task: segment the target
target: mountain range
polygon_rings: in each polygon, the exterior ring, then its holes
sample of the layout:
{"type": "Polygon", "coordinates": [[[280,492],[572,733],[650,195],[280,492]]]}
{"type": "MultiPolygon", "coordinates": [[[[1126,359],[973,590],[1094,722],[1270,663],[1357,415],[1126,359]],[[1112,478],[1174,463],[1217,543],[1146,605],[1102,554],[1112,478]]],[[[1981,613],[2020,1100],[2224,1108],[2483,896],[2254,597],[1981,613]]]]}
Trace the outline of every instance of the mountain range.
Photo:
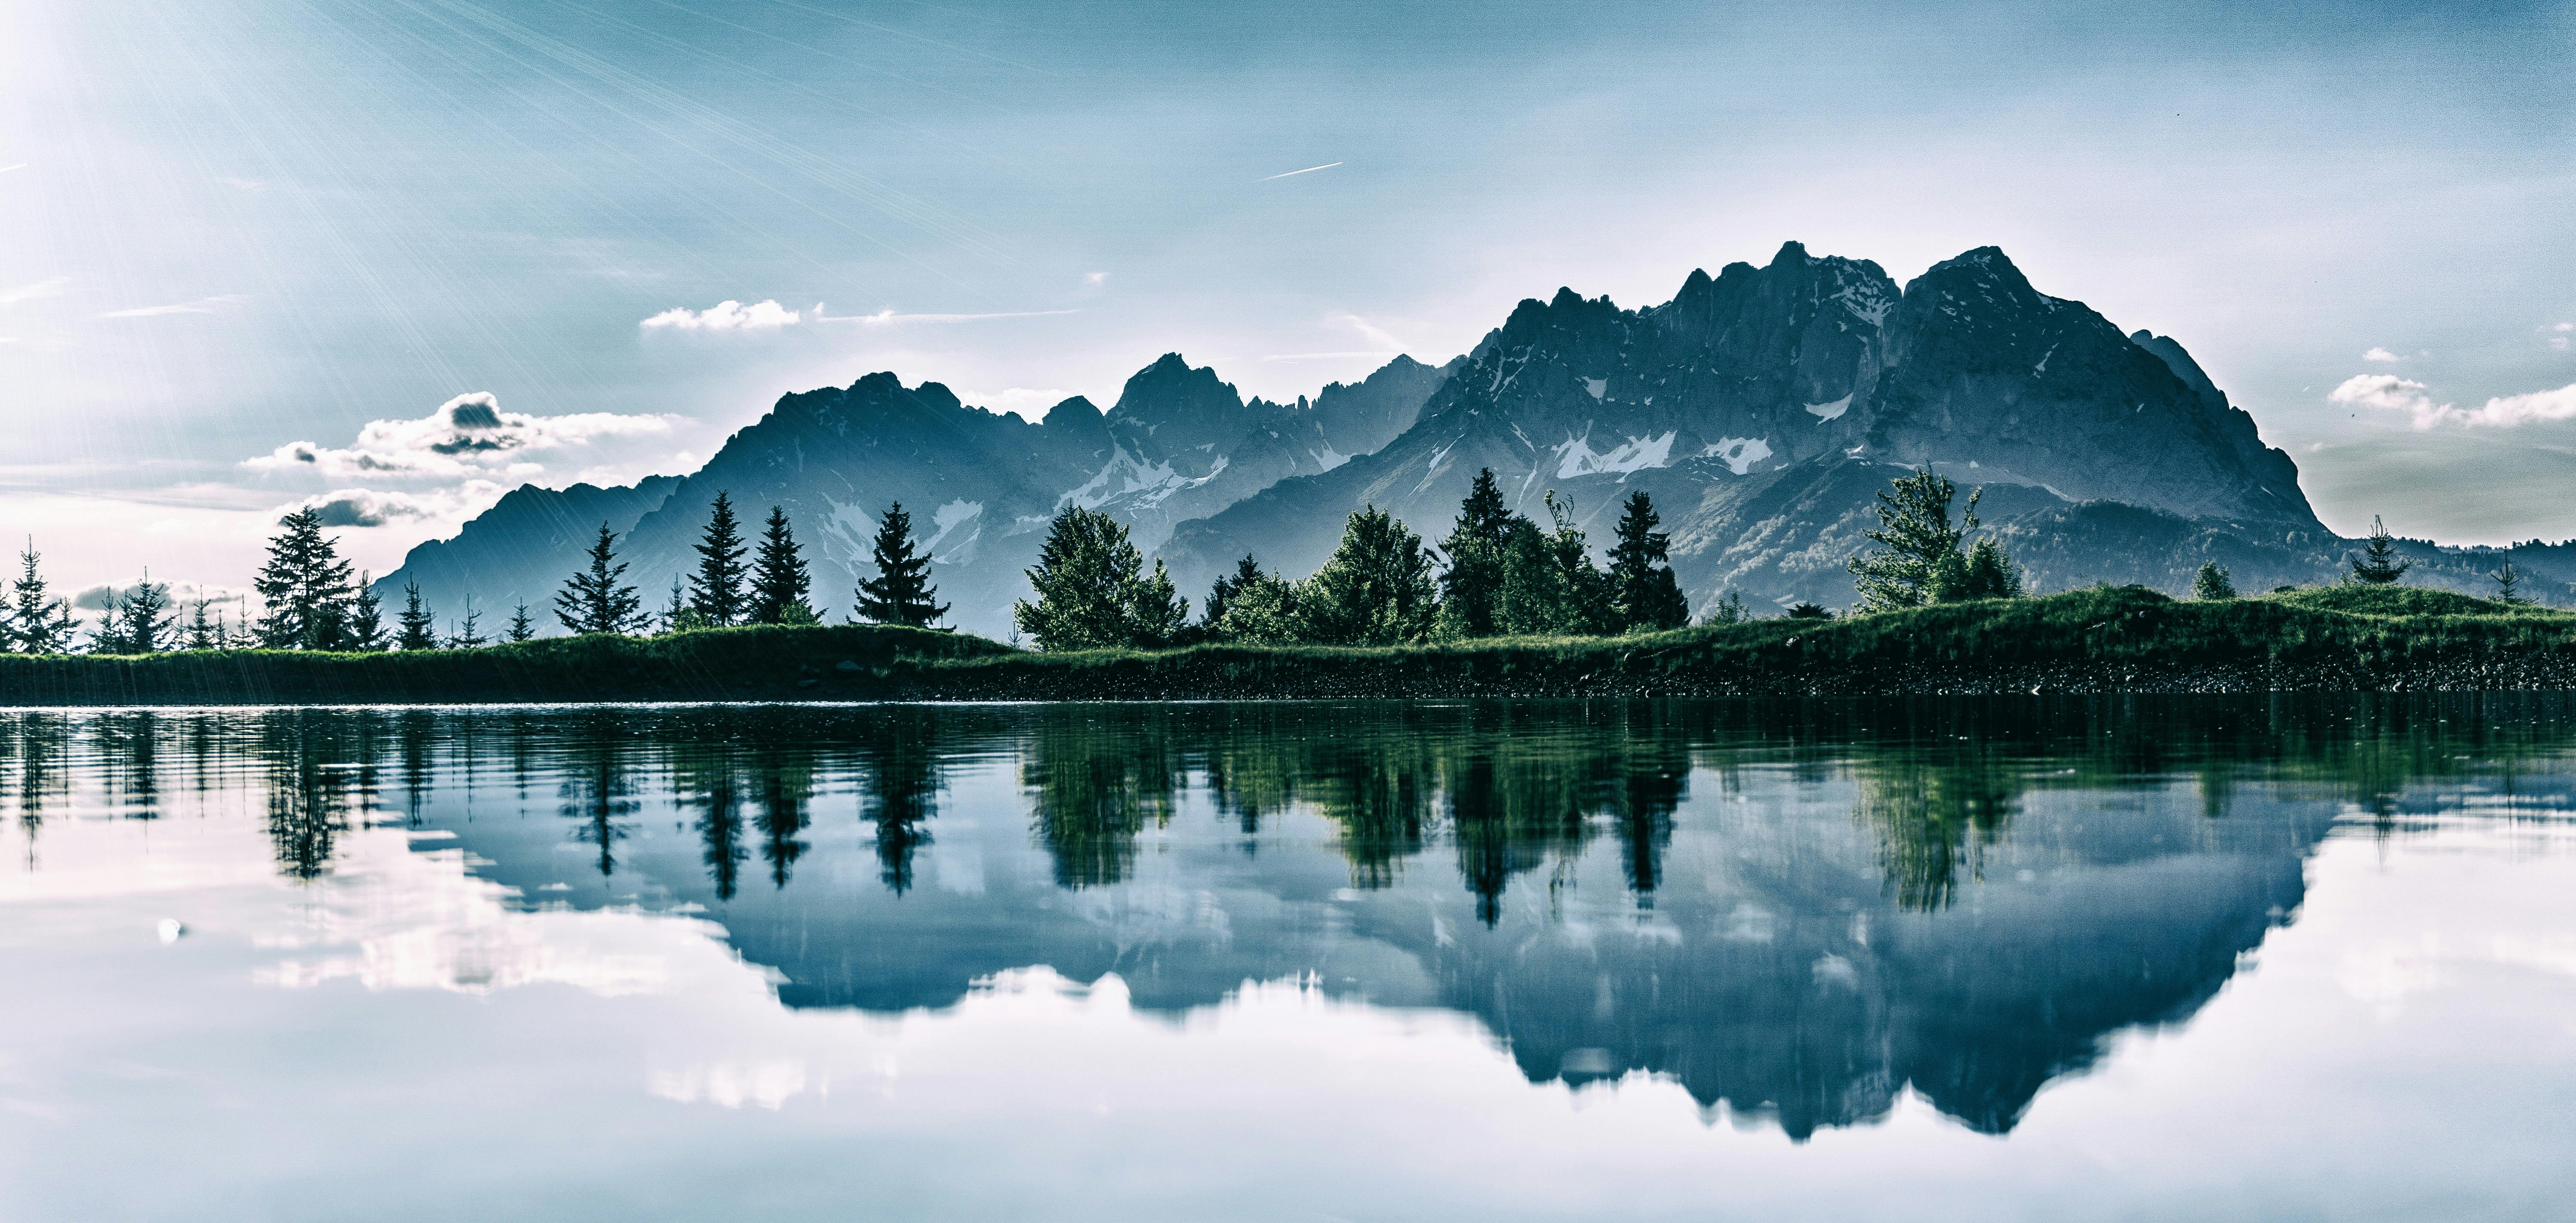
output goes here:
{"type": "MultiPolygon", "coordinates": [[[[2334,578],[2353,544],[2324,528],[2299,487],[2297,468],[2171,337],[2121,329],[2081,302],[2040,293],[1999,249],[1984,247],[1937,264],[1902,287],[1870,261],[1816,256],[1792,241],[1767,263],[1691,272],[1670,302],[1634,310],[1565,290],[1520,304],[1470,351],[1437,367],[1400,355],[1365,379],[1288,403],[1244,398],[1214,371],[1168,353],[1131,377],[1107,411],[1075,396],[1034,422],[964,404],[944,385],[872,372],[848,386],[788,394],[687,477],[656,476],[626,488],[516,489],[450,539],[420,545],[378,587],[390,596],[415,579],[435,608],[545,606],[604,521],[651,605],[694,560],[690,550],[720,489],[753,519],[782,506],[808,548],[818,607],[847,609],[879,514],[898,500],[910,510],[957,626],[1002,636],[1052,515],[1072,504],[1116,515],[1194,598],[1245,554],[1293,577],[1320,567],[1353,509],[1385,507],[1436,543],[1479,469],[1492,468],[1518,509],[1544,521],[1550,495],[1602,545],[1623,497],[1649,491],[1673,540],[1672,567],[1699,610],[1733,590],[1754,606],[1851,602],[1847,558],[1865,546],[1876,493],[1907,468],[1927,467],[1985,492],[1980,513],[2039,591],[2111,580],[2182,592],[2205,559],[2229,566],[2243,590],[2334,578]]],[[[2503,552],[2406,542],[2421,581],[2478,591],[2503,552]]],[[[2576,579],[2576,545],[2532,543],[2509,551],[2543,597],[2576,579]]]]}

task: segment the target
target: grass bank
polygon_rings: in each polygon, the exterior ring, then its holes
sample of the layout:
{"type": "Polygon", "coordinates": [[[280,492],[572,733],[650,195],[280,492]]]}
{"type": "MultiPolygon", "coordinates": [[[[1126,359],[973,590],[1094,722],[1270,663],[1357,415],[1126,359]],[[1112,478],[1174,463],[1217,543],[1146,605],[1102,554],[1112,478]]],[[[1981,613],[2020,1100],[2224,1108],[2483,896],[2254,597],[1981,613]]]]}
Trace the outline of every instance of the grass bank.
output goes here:
{"type": "Polygon", "coordinates": [[[868,626],[724,629],[648,639],[562,638],[472,651],[369,655],[221,652],[131,658],[0,658],[0,705],[856,699],[1041,700],[1544,696],[1667,696],[2576,689],[2576,613],[2514,607],[2439,590],[2329,588],[2213,603],[2179,602],[2144,588],[2103,588],[2021,600],[1956,604],[1833,621],[1772,620],[1617,638],[1515,638],[1448,646],[1376,648],[1202,646],[1172,651],[1026,652],[970,636],[868,626]]]}

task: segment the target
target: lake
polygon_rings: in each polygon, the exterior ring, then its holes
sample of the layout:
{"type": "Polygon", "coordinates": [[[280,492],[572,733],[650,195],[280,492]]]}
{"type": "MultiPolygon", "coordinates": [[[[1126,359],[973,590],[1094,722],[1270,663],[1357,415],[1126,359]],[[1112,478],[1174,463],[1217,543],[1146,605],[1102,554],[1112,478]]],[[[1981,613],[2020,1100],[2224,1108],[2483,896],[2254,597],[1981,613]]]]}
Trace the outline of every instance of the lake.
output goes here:
{"type": "Polygon", "coordinates": [[[2563,1219],[2576,1201],[2576,698],[2531,697],[268,709],[0,712],[0,1219],[400,1219],[2563,1219]]]}

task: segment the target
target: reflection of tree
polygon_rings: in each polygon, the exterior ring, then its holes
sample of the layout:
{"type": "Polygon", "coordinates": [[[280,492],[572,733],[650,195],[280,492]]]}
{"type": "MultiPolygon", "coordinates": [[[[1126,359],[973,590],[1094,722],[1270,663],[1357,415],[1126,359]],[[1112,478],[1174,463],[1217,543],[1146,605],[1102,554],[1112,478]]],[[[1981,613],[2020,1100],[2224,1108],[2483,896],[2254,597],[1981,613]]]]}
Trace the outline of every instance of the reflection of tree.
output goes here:
{"type": "Polygon", "coordinates": [[[27,850],[30,866],[34,863],[35,843],[44,821],[43,813],[49,801],[57,801],[69,784],[60,763],[71,733],[69,720],[62,715],[38,712],[17,715],[14,719],[17,762],[16,801],[18,820],[29,845],[27,850]]]}
{"type": "Polygon", "coordinates": [[[1924,911],[1943,909],[1953,901],[1961,869],[1981,878],[1982,853],[1996,841],[2014,811],[2017,789],[2013,771],[1991,751],[1973,744],[1955,748],[1893,753],[1860,761],[1858,818],[1877,835],[1881,863],[1902,909],[1924,911]]]}
{"type": "Polygon", "coordinates": [[[338,836],[349,828],[352,808],[360,806],[372,783],[370,725],[363,714],[347,715],[324,711],[286,711],[263,718],[258,735],[267,788],[267,828],[280,869],[291,878],[308,881],[328,872],[338,836]]]}
{"type": "Polygon", "coordinates": [[[159,818],[159,784],[157,762],[160,720],[152,710],[100,714],[94,728],[94,742],[104,765],[113,800],[124,818],[150,820],[159,818]]]}
{"type": "Polygon", "coordinates": [[[604,878],[615,871],[615,844],[629,835],[622,821],[639,807],[630,796],[622,747],[626,733],[614,711],[592,711],[581,720],[566,753],[565,769],[559,793],[563,800],[562,815],[580,821],[573,834],[578,840],[598,847],[597,865],[604,878]]]}
{"type": "Polygon", "coordinates": [[[940,724],[937,711],[914,708],[888,709],[860,750],[869,777],[861,814],[877,827],[873,845],[880,863],[881,880],[898,896],[912,887],[914,855],[932,840],[926,826],[937,810],[940,724]]]}
{"type": "Polygon", "coordinates": [[[1036,838],[1054,859],[1056,880],[1064,887],[1103,886],[1123,881],[1133,869],[1137,838],[1149,823],[1159,828],[1170,819],[1180,779],[1178,759],[1171,746],[1171,724],[1164,718],[1138,718],[1126,710],[1091,716],[1042,715],[1028,738],[1022,763],[1022,783],[1034,794],[1036,838]]]}
{"type": "Polygon", "coordinates": [[[673,765],[674,789],[681,803],[701,808],[694,825],[703,845],[702,858],[719,901],[730,901],[738,892],[740,867],[748,858],[748,850],[742,845],[743,825],[735,759],[731,743],[719,741],[714,743],[693,743],[675,751],[673,765]]]}
{"type": "Polygon", "coordinates": [[[814,790],[814,765],[809,753],[792,747],[767,753],[758,763],[761,775],[763,858],[769,865],[774,887],[784,889],[797,859],[810,847],[797,837],[808,827],[807,804],[814,790]]]}

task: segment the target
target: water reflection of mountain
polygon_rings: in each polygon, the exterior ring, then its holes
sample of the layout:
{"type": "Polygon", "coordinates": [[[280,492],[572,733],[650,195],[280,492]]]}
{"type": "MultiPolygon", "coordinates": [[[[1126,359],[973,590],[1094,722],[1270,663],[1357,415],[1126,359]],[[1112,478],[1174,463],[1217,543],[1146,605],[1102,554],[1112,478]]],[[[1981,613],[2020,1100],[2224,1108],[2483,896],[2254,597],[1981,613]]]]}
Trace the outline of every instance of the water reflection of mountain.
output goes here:
{"type": "MultiPolygon", "coordinates": [[[[2007,1130],[2050,1079],[2088,1067],[2113,1032],[2190,1016],[2302,899],[2302,860],[2341,810],[2399,818],[2426,777],[2564,790],[2567,779],[2523,766],[2570,743],[2567,707],[2548,698],[2384,701],[1274,705],[288,713],[227,716],[197,755],[264,781],[283,871],[326,870],[333,831],[373,810],[456,835],[478,870],[538,904],[703,907],[749,961],[779,970],[786,1004],[891,1011],[950,1005],[991,974],[1041,963],[1081,982],[1118,972],[1138,1007],[1175,1013],[1219,1003],[1246,980],[1301,979],[1333,995],[1476,1014],[1534,1081],[1591,1082],[1638,1070],[1674,1078],[1704,1104],[1772,1114],[1791,1135],[1881,1116],[1908,1085],[1973,1128],[2007,1130]]],[[[125,790],[165,805],[173,727],[93,728],[125,790]],[[166,744],[158,765],[132,747],[138,733],[166,744]]],[[[30,714],[15,724],[19,790],[53,784],[60,744],[30,714]]]]}

